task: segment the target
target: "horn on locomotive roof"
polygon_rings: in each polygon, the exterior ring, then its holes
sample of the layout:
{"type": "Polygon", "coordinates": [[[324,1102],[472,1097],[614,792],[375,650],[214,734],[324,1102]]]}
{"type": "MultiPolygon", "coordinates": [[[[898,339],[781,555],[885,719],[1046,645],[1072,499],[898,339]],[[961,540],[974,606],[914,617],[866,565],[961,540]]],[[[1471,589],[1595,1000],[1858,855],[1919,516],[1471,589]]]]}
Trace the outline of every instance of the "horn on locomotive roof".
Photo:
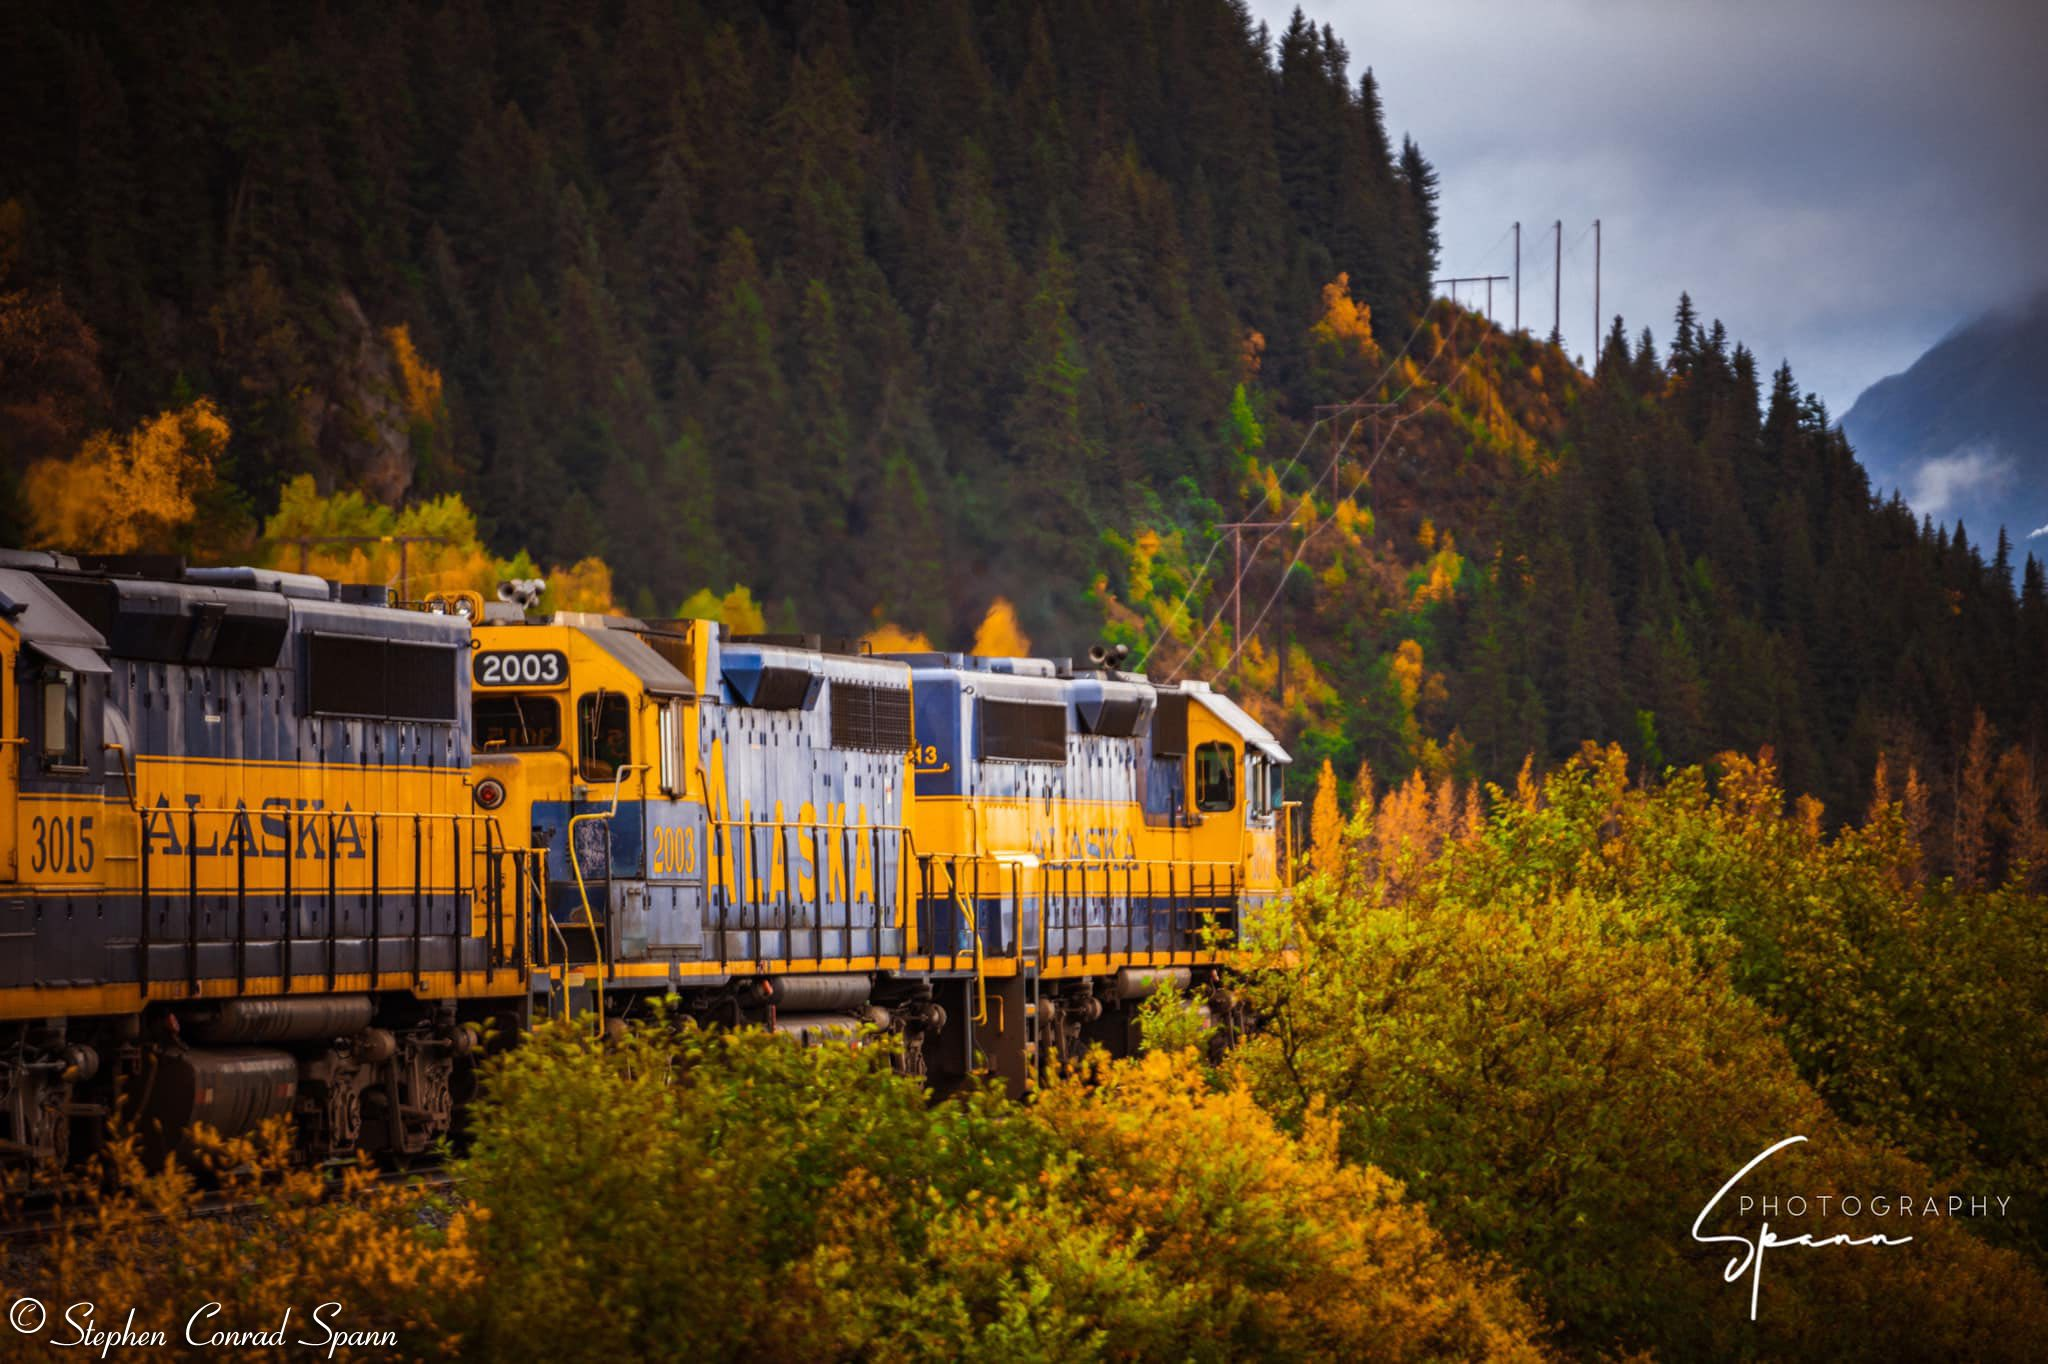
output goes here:
{"type": "Polygon", "coordinates": [[[524,610],[531,610],[537,605],[546,588],[545,578],[504,580],[497,585],[496,594],[500,601],[518,605],[524,610]]]}
{"type": "Polygon", "coordinates": [[[1095,667],[1107,669],[1119,666],[1130,652],[1130,645],[1121,643],[1111,646],[1098,644],[1090,647],[1088,656],[1090,663],[1095,667]]]}

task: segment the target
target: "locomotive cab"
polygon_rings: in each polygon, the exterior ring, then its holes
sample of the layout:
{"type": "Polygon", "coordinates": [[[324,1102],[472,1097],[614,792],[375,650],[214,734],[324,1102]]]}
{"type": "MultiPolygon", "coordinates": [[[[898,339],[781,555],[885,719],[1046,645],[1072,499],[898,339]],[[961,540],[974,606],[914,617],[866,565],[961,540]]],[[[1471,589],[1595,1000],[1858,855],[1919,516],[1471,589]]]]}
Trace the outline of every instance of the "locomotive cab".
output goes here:
{"type": "Polygon", "coordinates": [[[1290,759],[1275,737],[1229,698],[1198,682],[1183,683],[1190,702],[1187,736],[1187,784],[1194,821],[1192,840],[1197,859],[1232,862],[1241,868],[1246,898],[1256,904],[1285,888],[1289,863],[1284,778],[1290,759]]]}
{"type": "MultiPolygon", "coordinates": [[[[537,952],[543,963],[604,965],[683,945],[700,916],[702,803],[687,798],[701,780],[691,742],[696,726],[695,643],[689,623],[650,625],[629,618],[565,612],[535,623],[494,607],[477,631],[478,646],[471,658],[476,803],[495,817],[508,844],[537,851],[528,891],[544,906],[537,952]]],[[[564,976],[570,990],[595,984],[564,976]]]]}
{"type": "Polygon", "coordinates": [[[109,668],[100,653],[106,641],[42,583],[28,573],[0,571],[0,664],[4,664],[4,742],[14,755],[0,766],[0,879],[12,883],[25,878],[82,885],[98,884],[99,850],[95,819],[104,781],[98,758],[121,738],[108,730],[104,712],[109,668]]]}

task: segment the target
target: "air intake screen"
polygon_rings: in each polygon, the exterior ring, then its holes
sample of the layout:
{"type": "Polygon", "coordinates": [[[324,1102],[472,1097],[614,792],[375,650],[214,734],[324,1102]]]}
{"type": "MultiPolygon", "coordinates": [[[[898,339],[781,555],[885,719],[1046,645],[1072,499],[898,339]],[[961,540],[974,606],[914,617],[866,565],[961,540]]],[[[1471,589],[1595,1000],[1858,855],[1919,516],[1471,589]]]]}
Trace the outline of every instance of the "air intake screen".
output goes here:
{"type": "Polygon", "coordinates": [[[649,630],[636,633],[637,637],[665,661],[688,678],[693,662],[689,637],[683,634],[649,630]]]}
{"type": "Polygon", "coordinates": [[[992,759],[1062,763],[1066,762],[1067,707],[1062,704],[985,699],[981,704],[981,755],[985,760],[992,759]]]}
{"type": "Polygon", "coordinates": [[[831,743],[836,748],[906,752],[911,746],[911,706],[909,690],[834,681],[831,690],[831,743]]]}
{"type": "Polygon", "coordinates": [[[1176,757],[1185,755],[1188,750],[1188,696],[1184,693],[1161,691],[1158,695],[1152,723],[1152,752],[1155,757],[1176,757]]]}
{"type": "MultiPolygon", "coordinates": [[[[1144,709],[1144,700],[1135,697],[1105,699],[1100,704],[1099,710],[1089,728],[1091,733],[1102,736],[1128,738],[1136,735],[1138,723],[1144,709]]],[[[1085,720],[1086,707],[1082,712],[1085,720]]]]}
{"type": "Polygon", "coordinates": [[[311,713],[452,723],[458,718],[456,648],[350,636],[315,634],[308,640],[307,707],[311,713]]]}

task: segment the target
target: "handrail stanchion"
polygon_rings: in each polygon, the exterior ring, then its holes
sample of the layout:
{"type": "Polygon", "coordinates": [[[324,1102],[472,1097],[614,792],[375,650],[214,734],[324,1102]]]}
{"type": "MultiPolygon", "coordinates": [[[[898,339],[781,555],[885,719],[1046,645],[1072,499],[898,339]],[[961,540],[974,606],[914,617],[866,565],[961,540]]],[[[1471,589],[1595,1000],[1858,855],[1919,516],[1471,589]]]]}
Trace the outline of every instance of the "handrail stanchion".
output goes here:
{"type": "Polygon", "coordinates": [[[381,873],[381,812],[372,811],[370,815],[371,822],[370,883],[370,917],[369,950],[370,984],[373,989],[377,988],[382,972],[382,942],[384,934],[383,897],[383,879],[381,873]]]}
{"type": "Polygon", "coordinates": [[[152,975],[152,929],[151,920],[152,906],[150,864],[152,813],[142,810],[139,822],[140,831],[139,864],[140,920],[138,928],[138,979],[146,999],[152,975]]]}
{"type": "Polygon", "coordinates": [[[424,983],[424,966],[422,958],[423,902],[422,898],[423,858],[422,817],[416,811],[413,816],[412,933],[411,965],[416,985],[424,983]]]}
{"type": "MultiPolygon", "coordinates": [[[[869,881],[870,897],[869,909],[877,939],[879,935],[881,920],[881,901],[882,867],[880,825],[869,826],[868,834],[871,860],[869,881]]],[[[848,952],[851,956],[853,918],[849,914],[848,925],[848,952]]]]}
{"type": "Polygon", "coordinates": [[[522,849],[513,849],[512,854],[513,869],[517,880],[517,889],[514,896],[514,963],[520,979],[523,992],[530,992],[531,976],[527,953],[527,907],[526,884],[528,853],[522,849]]]}
{"type": "Polygon", "coordinates": [[[188,867],[187,934],[187,956],[189,987],[190,993],[197,996],[200,992],[199,938],[200,934],[200,904],[198,884],[198,859],[196,855],[196,811],[188,811],[188,837],[185,850],[188,867]]]}
{"type": "MultiPolygon", "coordinates": [[[[793,959],[793,937],[794,899],[791,882],[792,875],[785,820],[776,820],[773,825],[776,848],[782,870],[780,896],[780,929],[778,937],[781,958],[786,962],[793,959]]],[[[771,871],[778,858],[771,854],[771,871]]]]}
{"type": "Polygon", "coordinates": [[[287,848],[282,870],[283,881],[282,898],[283,929],[282,934],[282,980],[284,992],[291,993],[294,976],[296,914],[293,893],[293,870],[296,859],[297,843],[294,812],[288,803],[284,812],[287,848]]]}
{"type": "Polygon", "coordinates": [[[326,856],[327,864],[326,910],[327,916],[327,985],[330,992],[336,988],[338,977],[338,939],[339,923],[337,888],[338,861],[335,837],[337,828],[335,811],[328,811],[326,856]]]}
{"type": "Polygon", "coordinates": [[[817,824],[813,823],[810,828],[810,845],[813,886],[812,899],[814,962],[823,962],[823,921],[826,900],[817,824]]]}
{"type": "Polygon", "coordinates": [[[236,979],[238,993],[247,993],[247,973],[248,931],[246,883],[246,865],[247,839],[238,823],[230,823],[231,833],[236,842],[236,900],[237,912],[236,979]]]}
{"type": "Polygon", "coordinates": [[[459,817],[451,815],[449,824],[451,836],[451,873],[453,880],[450,891],[452,968],[454,984],[459,988],[463,980],[463,943],[468,935],[464,930],[462,874],[462,821],[459,817]]]}

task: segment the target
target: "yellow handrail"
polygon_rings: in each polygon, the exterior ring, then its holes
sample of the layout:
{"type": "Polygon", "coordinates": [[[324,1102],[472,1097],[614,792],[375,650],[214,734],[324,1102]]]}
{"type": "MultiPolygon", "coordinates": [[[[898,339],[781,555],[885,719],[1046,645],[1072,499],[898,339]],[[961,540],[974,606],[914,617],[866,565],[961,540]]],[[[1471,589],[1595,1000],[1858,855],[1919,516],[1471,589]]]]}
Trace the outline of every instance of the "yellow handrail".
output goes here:
{"type": "Polygon", "coordinates": [[[978,1024],[985,1024],[988,1019],[984,951],[978,923],[977,907],[969,907],[960,894],[957,867],[949,867],[952,897],[957,907],[961,909],[973,940],[977,991],[977,1008],[973,1021],[978,1024]]]}
{"type": "Polygon", "coordinates": [[[591,935],[595,969],[595,994],[598,1036],[602,1037],[605,1025],[604,1010],[604,961],[601,942],[590,901],[575,836],[577,823],[593,820],[610,820],[615,816],[623,781],[629,774],[651,770],[647,764],[629,764],[616,768],[611,806],[603,813],[593,812],[571,817],[567,827],[568,856],[575,874],[586,926],[591,935]]]}

